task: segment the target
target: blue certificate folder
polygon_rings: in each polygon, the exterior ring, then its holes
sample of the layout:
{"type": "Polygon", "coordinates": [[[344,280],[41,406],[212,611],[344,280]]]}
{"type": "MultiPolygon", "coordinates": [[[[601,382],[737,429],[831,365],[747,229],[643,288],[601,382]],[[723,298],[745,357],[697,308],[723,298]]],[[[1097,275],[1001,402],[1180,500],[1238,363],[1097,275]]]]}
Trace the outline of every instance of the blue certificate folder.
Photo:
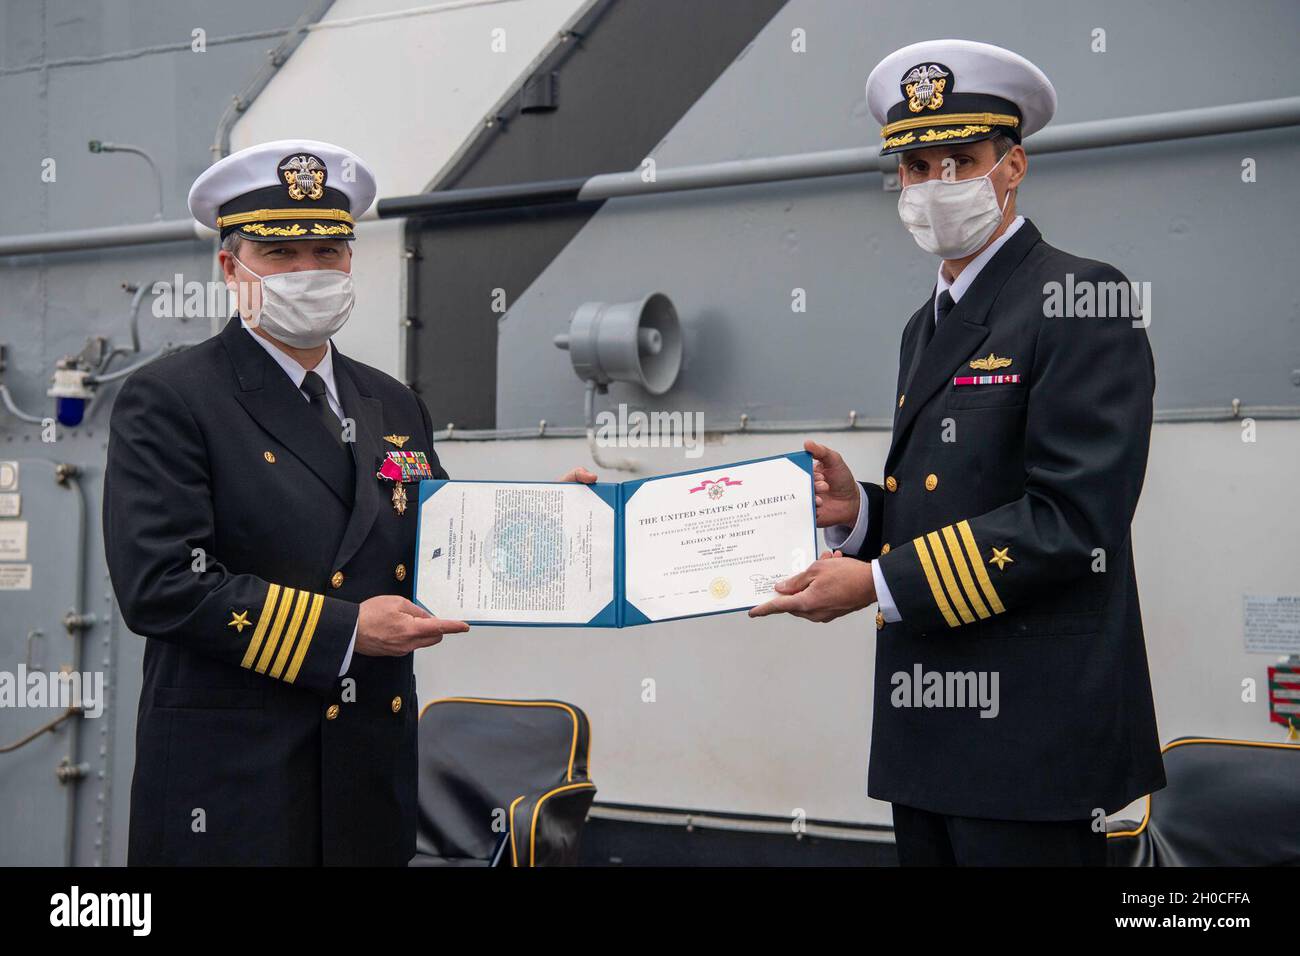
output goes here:
{"type": "MultiPolygon", "coordinates": [[[[808,521],[805,529],[799,529],[797,547],[792,547],[796,564],[806,552],[808,563],[817,557],[812,456],[802,451],[616,483],[601,482],[583,486],[607,505],[613,514],[613,578],[610,599],[599,611],[586,620],[526,620],[462,618],[471,624],[516,626],[573,626],[618,628],[653,622],[626,598],[625,513],[632,498],[648,484],[670,478],[698,475],[701,480],[699,488],[716,501],[730,489],[709,489],[710,485],[721,484],[731,470],[763,462],[787,459],[807,474],[808,521]]],[[[427,611],[441,617],[455,618],[447,609],[428,606],[422,598],[421,574],[427,560],[430,567],[445,567],[439,563],[452,548],[448,546],[446,532],[425,527],[426,503],[450,486],[467,484],[522,485],[560,485],[556,482],[426,480],[420,482],[413,600],[427,611]]],[[[751,603],[724,609],[656,617],[658,621],[697,617],[744,610],[757,605],[751,603]]],[[[791,565],[781,577],[802,569],[791,565]]],[[[702,494],[702,504],[709,505],[702,494]]]]}

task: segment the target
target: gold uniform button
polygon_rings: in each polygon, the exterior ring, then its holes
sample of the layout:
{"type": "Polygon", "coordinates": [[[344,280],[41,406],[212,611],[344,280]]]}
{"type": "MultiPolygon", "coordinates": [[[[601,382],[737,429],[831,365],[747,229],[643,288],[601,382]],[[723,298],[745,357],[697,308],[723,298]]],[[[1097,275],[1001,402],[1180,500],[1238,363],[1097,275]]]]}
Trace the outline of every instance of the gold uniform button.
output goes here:
{"type": "Polygon", "coordinates": [[[925,487],[927,491],[934,491],[938,483],[937,475],[930,473],[925,480],[925,487]]]}
{"type": "Polygon", "coordinates": [[[339,713],[340,709],[338,704],[332,704],[327,708],[326,715],[326,720],[332,720],[336,719],[339,713]]]}
{"type": "Polygon", "coordinates": [[[395,569],[395,574],[396,580],[400,582],[405,580],[407,572],[405,565],[399,563],[395,569]]]}
{"type": "Polygon", "coordinates": [[[882,545],[881,552],[881,556],[889,553],[892,547],[887,543],[882,545]]]}
{"type": "Polygon", "coordinates": [[[402,700],[400,696],[395,696],[391,702],[391,708],[393,713],[398,713],[402,707],[402,700]]]}
{"type": "Polygon", "coordinates": [[[884,618],[883,613],[878,611],[875,619],[877,630],[882,630],[886,623],[884,618]]]}
{"type": "Polygon", "coordinates": [[[330,580],[331,586],[336,589],[341,587],[344,581],[344,574],[340,571],[335,571],[330,580]]]}
{"type": "Polygon", "coordinates": [[[901,394],[900,395],[898,403],[898,407],[901,409],[904,404],[905,395],[901,394]]]}
{"type": "Polygon", "coordinates": [[[267,450],[263,454],[264,459],[269,463],[276,463],[276,458],[272,451],[267,450]]]}
{"type": "Polygon", "coordinates": [[[892,493],[897,491],[898,483],[894,476],[888,476],[885,481],[885,486],[886,490],[892,493]]]}

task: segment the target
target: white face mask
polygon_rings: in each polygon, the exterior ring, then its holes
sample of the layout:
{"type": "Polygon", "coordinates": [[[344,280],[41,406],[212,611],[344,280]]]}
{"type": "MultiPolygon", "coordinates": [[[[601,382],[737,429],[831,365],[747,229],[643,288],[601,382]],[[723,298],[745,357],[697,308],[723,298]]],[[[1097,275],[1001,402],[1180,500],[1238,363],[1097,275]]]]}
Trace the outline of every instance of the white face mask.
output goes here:
{"type": "Polygon", "coordinates": [[[312,348],[322,345],[346,323],[354,306],[355,298],[352,275],[338,270],[312,270],[280,273],[263,276],[257,274],[232,255],[236,262],[261,281],[257,286],[242,282],[237,282],[240,314],[253,327],[261,327],[278,340],[294,348],[312,348]]]}
{"type": "Polygon", "coordinates": [[[951,182],[937,179],[904,187],[897,203],[900,218],[921,248],[946,260],[960,259],[973,254],[985,244],[1001,222],[1010,190],[999,207],[990,176],[1006,156],[1005,152],[988,174],[981,177],[951,182]]]}

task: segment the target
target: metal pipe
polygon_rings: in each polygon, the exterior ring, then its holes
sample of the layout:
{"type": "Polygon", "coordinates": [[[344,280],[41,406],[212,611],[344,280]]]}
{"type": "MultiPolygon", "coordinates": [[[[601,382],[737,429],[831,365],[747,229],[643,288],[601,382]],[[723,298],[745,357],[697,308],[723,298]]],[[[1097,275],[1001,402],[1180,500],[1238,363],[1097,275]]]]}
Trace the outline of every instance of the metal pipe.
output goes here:
{"type": "MultiPolygon", "coordinates": [[[[706,427],[705,434],[798,434],[828,432],[889,432],[892,428],[892,418],[866,419],[851,411],[846,418],[831,420],[757,422],[745,416],[737,423],[706,427]]],[[[1252,418],[1258,420],[1300,420],[1300,406],[1229,406],[1220,407],[1158,410],[1153,417],[1156,424],[1216,423],[1252,418]]],[[[579,426],[556,426],[543,422],[539,426],[497,429],[463,429],[448,427],[433,434],[436,441],[489,441],[545,439],[574,439],[586,437],[589,429],[579,426]]]]}
{"type": "Polygon", "coordinates": [[[137,224],[0,237],[0,256],[20,255],[89,250],[99,248],[209,239],[216,233],[191,219],[155,223],[137,224]]]}
{"type": "MultiPolygon", "coordinates": [[[[876,147],[866,147],[721,162],[657,170],[650,182],[644,179],[641,170],[598,175],[588,180],[578,194],[580,199],[593,201],[637,195],[648,195],[697,189],[756,184],[883,171],[876,147]]],[[[897,160],[888,164],[889,171],[897,168],[897,160]]]]}
{"type": "Polygon", "coordinates": [[[382,199],[377,203],[377,214],[380,219],[420,215],[451,214],[536,206],[576,201],[587,180],[580,178],[508,185],[448,190],[382,199]]]}
{"type": "Polygon", "coordinates": [[[189,347],[189,344],[174,344],[168,343],[146,358],[138,362],[110,373],[91,375],[87,376],[87,383],[97,385],[125,378],[135,371],[173,352],[180,351],[189,347]]]}
{"type": "Polygon", "coordinates": [[[163,182],[161,172],[157,164],[151,155],[141,147],[128,144],[120,144],[91,140],[90,145],[90,152],[95,153],[122,152],[139,156],[144,159],[151,169],[155,182],[157,197],[157,210],[154,217],[155,221],[162,221],[164,209],[164,197],[163,182]]]}
{"type": "MultiPolygon", "coordinates": [[[[896,161],[891,157],[879,158],[877,146],[699,165],[658,170],[653,182],[644,182],[640,170],[600,175],[585,180],[571,179],[447,191],[381,199],[377,206],[378,218],[475,212],[577,201],[597,201],[617,197],[896,170],[896,161]]],[[[1300,125],[1300,96],[1064,125],[1038,133],[1026,140],[1026,150],[1040,154],[1300,125]]],[[[215,234],[196,223],[186,220],[134,226],[0,237],[0,256],[74,250],[189,239],[209,239],[215,234]]]]}
{"type": "Polygon", "coordinates": [[[140,284],[136,289],[131,302],[130,335],[133,352],[138,353],[140,349],[139,324],[139,307],[145,295],[158,283],[154,281],[140,284]]]}
{"type": "MultiPolygon", "coordinates": [[[[590,456],[597,467],[613,470],[633,472],[639,471],[637,463],[629,459],[623,458],[607,459],[603,457],[595,436],[594,415],[594,403],[597,386],[594,381],[589,380],[585,383],[584,402],[585,432],[590,456]]],[[[543,427],[539,432],[545,432],[543,427]]]]}
{"type": "MultiPolygon", "coordinates": [[[[1300,125],[1300,96],[1070,124],[1048,129],[1025,139],[1026,152],[1037,154],[1124,145],[1300,125]]],[[[895,172],[899,163],[896,156],[880,157],[878,146],[680,167],[657,171],[653,181],[645,181],[640,170],[594,176],[580,189],[579,200],[600,200],[618,197],[851,174],[874,171],[895,172]]]]}
{"type": "MultiPolygon", "coordinates": [[[[56,481],[72,491],[76,503],[77,523],[73,616],[77,619],[86,618],[85,582],[87,577],[86,520],[88,511],[85,492],[79,478],[80,470],[78,466],[66,462],[55,466],[56,481]]],[[[65,843],[65,866],[72,866],[74,861],[78,796],[79,788],[73,784],[67,788],[67,813],[65,843]]],[[[68,631],[71,642],[71,674],[82,674],[83,645],[88,627],[79,627],[68,631]]],[[[67,761],[70,766],[77,766],[84,720],[69,725],[67,761]]],[[[85,696],[83,688],[81,704],[84,710],[85,696]]],[[[68,779],[70,784],[75,783],[76,777],[68,779]]]]}
{"type": "Polygon", "coordinates": [[[22,421],[27,423],[40,425],[44,424],[45,419],[41,417],[31,415],[22,411],[15,403],[10,392],[4,383],[0,383],[0,400],[12,415],[22,421]]]}
{"type": "Polygon", "coordinates": [[[1074,123],[1046,129],[1026,139],[1026,151],[1040,154],[1094,148],[1118,146],[1268,129],[1300,125],[1300,95],[1282,98],[1151,114],[1139,116],[1074,123]]]}
{"type": "MultiPolygon", "coordinates": [[[[652,825],[679,827],[686,829],[717,829],[787,836],[797,841],[801,833],[792,829],[792,819],[755,816],[731,816],[708,812],[681,811],[665,808],[630,807],[611,804],[592,804],[587,818],[652,825]]],[[[873,843],[892,843],[892,828],[881,825],[807,821],[803,832],[804,836],[873,843]]]]}

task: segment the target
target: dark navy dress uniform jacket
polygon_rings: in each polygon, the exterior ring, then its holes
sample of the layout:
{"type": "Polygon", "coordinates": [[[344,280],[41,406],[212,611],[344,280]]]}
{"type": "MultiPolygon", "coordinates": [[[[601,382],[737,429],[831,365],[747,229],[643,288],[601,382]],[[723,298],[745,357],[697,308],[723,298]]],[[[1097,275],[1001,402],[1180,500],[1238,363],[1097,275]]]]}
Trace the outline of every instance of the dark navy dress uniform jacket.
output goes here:
{"type": "MultiPolygon", "coordinates": [[[[1128,314],[1103,318],[1049,316],[1045,303],[1053,284],[1127,283],[1115,268],[1054,249],[1028,220],[995,254],[918,353],[923,323],[933,321],[933,294],[908,322],[903,334],[893,436],[881,483],[863,483],[869,506],[868,536],[856,558],[878,561],[902,621],[887,624],[879,614],[868,792],[872,797],[946,814],[1020,820],[1075,820],[1118,809],[1164,784],[1129,531],[1144,479],[1153,413],[1154,366],[1145,328],[1128,314]],[[976,706],[900,706],[901,677],[927,673],[997,676],[998,714],[985,718],[976,706]],[[1021,376],[999,384],[956,385],[953,379],[992,374],[1021,376]]],[[[1114,296],[1116,287],[1096,284],[1104,296],[1114,296]]]]}
{"type": "Polygon", "coordinates": [[[234,317],[220,335],[132,374],[114,404],[105,480],[103,523],[108,565],[124,622],[147,641],[138,718],[128,857],[130,864],[405,864],[415,851],[417,701],[411,657],[353,656],[346,676],[338,677],[364,599],[385,593],[411,597],[416,519],[414,485],[406,514],[395,513],[390,485],[374,475],[386,451],[397,448],[383,436],[409,436],[403,450],[425,452],[436,477],[446,477],[433,450],[431,418],[421,399],[399,381],[334,351],[336,382],[344,414],[356,424],[350,461],[293,382],[234,317]]]}

